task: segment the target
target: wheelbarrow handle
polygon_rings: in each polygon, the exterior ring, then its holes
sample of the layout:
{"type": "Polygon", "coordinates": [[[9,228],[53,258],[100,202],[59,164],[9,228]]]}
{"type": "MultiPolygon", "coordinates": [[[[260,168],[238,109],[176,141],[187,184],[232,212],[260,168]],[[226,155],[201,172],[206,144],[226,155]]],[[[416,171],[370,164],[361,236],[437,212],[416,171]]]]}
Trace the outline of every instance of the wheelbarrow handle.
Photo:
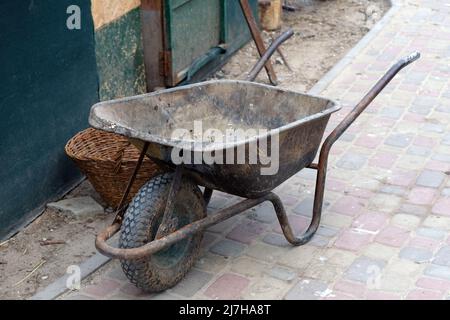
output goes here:
{"type": "Polygon", "coordinates": [[[395,77],[398,72],[408,65],[420,58],[420,52],[415,52],[401,59],[388,70],[385,74],[369,91],[362,99],[354,108],[338,125],[330,134],[325,141],[321,149],[329,150],[334,142],[337,140],[356,119],[391,81],[395,77]]]}
{"type": "Polygon", "coordinates": [[[254,81],[266,63],[278,48],[281,44],[291,37],[294,33],[292,29],[288,29],[288,30],[284,32],[274,40],[266,51],[261,57],[248,74],[246,78],[247,81],[254,81]]]}

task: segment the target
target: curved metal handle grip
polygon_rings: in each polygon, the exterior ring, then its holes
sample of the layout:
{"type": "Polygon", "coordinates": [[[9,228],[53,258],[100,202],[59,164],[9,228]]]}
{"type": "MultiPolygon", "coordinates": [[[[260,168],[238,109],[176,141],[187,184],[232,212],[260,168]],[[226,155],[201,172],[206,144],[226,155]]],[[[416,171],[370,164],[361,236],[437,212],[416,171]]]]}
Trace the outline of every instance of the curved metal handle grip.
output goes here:
{"type": "Polygon", "coordinates": [[[291,37],[294,33],[292,29],[288,29],[275,39],[263,55],[248,74],[246,78],[247,81],[254,81],[266,63],[269,58],[271,57],[281,44],[291,37]]]}
{"type": "Polygon", "coordinates": [[[355,107],[338,125],[327,138],[322,147],[322,149],[326,148],[327,149],[331,148],[331,146],[345,131],[368,106],[397,74],[401,70],[408,65],[420,58],[420,52],[415,52],[401,59],[389,69],[386,73],[371,89],[355,107]]]}

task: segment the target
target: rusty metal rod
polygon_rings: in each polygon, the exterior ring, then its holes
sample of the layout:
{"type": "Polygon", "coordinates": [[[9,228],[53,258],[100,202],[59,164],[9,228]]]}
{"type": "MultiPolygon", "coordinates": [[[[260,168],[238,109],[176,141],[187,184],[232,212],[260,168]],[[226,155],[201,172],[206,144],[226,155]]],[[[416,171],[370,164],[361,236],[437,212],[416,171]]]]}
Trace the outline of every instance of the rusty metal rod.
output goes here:
{"type": "Polygon", "coordinates": [[[261,70],[265,64],[270,58],[282,43],[291,37],[294,33],[292,29],[288,29],[288,30],[284,32],[273,41],[267,50],[262,56],[257,63],[252,69],[249,73],[246,78],[247,81],[254,81],[261,70]]]}
{"type": "Polygon", "coordinates": [[[213,225],[223,221],[247,210],[269,199],[269,196],[267,195],[260,198],[254,199],[247,199],[221,210],[214,214],[185,226],[176,231],[157,240],[152,241],[138,248],[126,249],[116,248],[108,245],[106,241],[114,235],[120,228],[120,223],[116,223],[110,226],[98,234],[96,238],[95,245],[99,252],[109,257],[130,260],[138,259],[149,256],[172,245],[177,242],[184,239],[213,225]]]}
{"type": "MultiPolygon", "coordinates": [[[[250,30],[253,39],[255,43],[257,50],[261,58],[263,56],[266,50],[265,45],[251,8],[247,0],[239,0],[240,5],[246,21],[250,30]]],[[[273,85],[277,85],[278,81],[273,66],[268,59],[264,65],[267,72],[270,81],[273,85]]]]}
{"type": "Polygon", "coordinates": [[[113,221],[113,224],[117,222],[121,222],[123,218],[125,206],[125,203],[135,179],[140,168],[142,164],[147,151],[149,146],[149,142],[145,142],[135,167],[133,173],[130,178],[125,191],[115,212],[116,215],[113,221]]]}

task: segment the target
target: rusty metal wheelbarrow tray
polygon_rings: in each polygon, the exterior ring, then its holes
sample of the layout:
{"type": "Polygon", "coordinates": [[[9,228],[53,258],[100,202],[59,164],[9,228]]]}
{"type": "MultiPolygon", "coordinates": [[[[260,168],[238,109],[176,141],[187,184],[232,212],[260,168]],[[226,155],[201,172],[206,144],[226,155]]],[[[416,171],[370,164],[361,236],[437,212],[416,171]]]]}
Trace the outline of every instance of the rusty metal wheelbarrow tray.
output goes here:
{"type": "Polygon", "coordinates": [[[134,97],[99,103],[91,109],[90,124],[95,128],[120,134],[129,138],[141,151],[145,142],[149,142],[146,154],[154,161],[173,168],[172,153],[174,148],[182,149],[184,153],[189,152],[200,154],[198,158],[203,159],[203,153],[221,154],[224,161],[231,148],[235,155],[242,149],[249,151],[253,142],[260,146],[261,139],[267,140],[267,149],[275,151],[272,145],[276,134],[277,152],[270,156],[277,156],[276,168],[272,168],[274,174],[260,175],[263,165],[259,162],[250,164],[248,152],[244,164],[208,164],[204,163],[184,164],[184,173],[194,179],[198,185],[247,198],[257,198],[267,193],[312,162],[316,155],[328,121],[331,114],[340,108],[335,103],[327,99],[282,89],[267,85],[244,81],[226,80],[204,82],[134,97]],[[241,140],[214,142],[192,143],[192,140],[183,141],[172,137],[173,131],[182,128],[193,132],[196,120],[203,125],[202,132],[212,128],[238,130],[255,129],[256,136],[244,135],[241,140]]]}

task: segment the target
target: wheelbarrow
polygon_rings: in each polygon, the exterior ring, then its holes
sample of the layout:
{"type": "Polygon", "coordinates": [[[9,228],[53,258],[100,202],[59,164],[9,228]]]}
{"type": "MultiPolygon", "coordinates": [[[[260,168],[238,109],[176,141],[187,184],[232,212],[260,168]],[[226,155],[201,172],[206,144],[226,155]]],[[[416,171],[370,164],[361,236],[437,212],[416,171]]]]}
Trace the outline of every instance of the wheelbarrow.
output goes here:
{"type": "MultiPolygon", "coordinates": [[[[203,231],[212,226],[267,201],[272,203],[283,233],[289,243],[296,246],[305,244],[312,238],[319,226],[322,211],[328,159],[330,148],[400,70],[420,57],[420,53],[413,53],[393,65],[368,93],[328,136],[320,146],[330,115],[341,108],[329,99],[291,91],[250,81],[232,80],[213,80],[137,96],[98,103],[92,107],[89,120],[92,127],[126,136],[142,152],[123,198],[124,200],[145,155],[167,170],[146,183],[135,196],[129,206],[120,206],[113,224],[98,234],[95,244],[99,252],[109,257],[120,259],[123,271],[131,282],[145,291],[156,292],[164,290],[177,284],[191,268],[199,254],[203,231]],[[311,168],[317,171],[312,218],[307,230],[301,235],[294,234],[282,202],[272,190],[304,168],[311,168]],[[179,128],[185,128],[184,132],[191,133],[198,121],[202,121],[204,132],[211,128],[233,127],[239,129],[257,128],[256,134],[233,140],[202,140],[192,136],[174,136],[173,132],[179,128]],[[244,198],[239,202],[212,213],[207,213],[206,208],[214,189],[244,198]],[[232,162],[206,161],[206,155],[225,156],[233,152],[232,162]],[[277,169],[263,174],[263,169],[268,169],[273,163],[257,161],[269,155],[277,155],[271,159],[277,161],[277,169]],[[106,242],[121,229],[119,247],[114,247],[106,242]],[[320,147],[318,163],[313,162],[320,147]],[[245,155],[237,162],[239,151],[245,155]]],[[[264,64],[265,60],[261,59],[248,77],[252,81],[264,64]]],[[[268,58],[282,39],[277,39],[262,58],[268,58]]]]}

